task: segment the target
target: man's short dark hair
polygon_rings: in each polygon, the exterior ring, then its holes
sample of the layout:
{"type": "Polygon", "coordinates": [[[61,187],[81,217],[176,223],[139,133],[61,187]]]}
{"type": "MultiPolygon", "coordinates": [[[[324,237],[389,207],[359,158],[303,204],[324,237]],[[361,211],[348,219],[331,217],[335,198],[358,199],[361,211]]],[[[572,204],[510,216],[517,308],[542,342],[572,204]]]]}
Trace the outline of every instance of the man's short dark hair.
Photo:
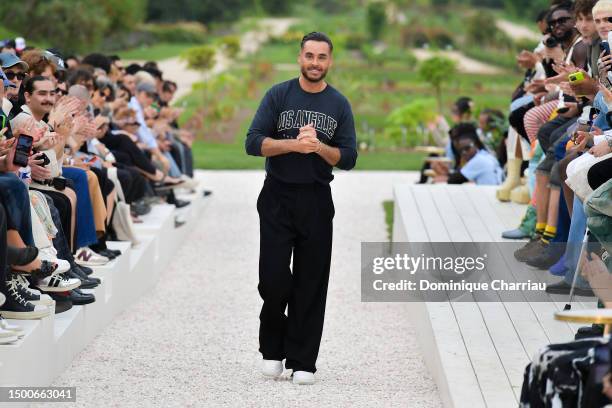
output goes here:
{"type": "Polygon", "coordinates": [[[592,15],[592,10],[595,4],[596,4],[598,0],[576,0],[576,1],[574,5],[574,12],[576,17],[580,15],[588,17],[588,16],[592,15]]]}
{"type": "Polygon", "coordinates": [[[82,82],[86,82],[93,81],[94,77],[92,73],[88,70],[83,68],[77,68],[77,69],[69,71],[68,80],[68,85],[71,86],[82,82]]]}
{"type": "Polygon", "coordinates": [[[126,73],[130,75],[133,75],[142,70],[142,68],[139,64],[133,63],[126,67],[126,73]]]}
{"type": "Polygon", "coordinates": [[[96,53],[92,53],[84,57],[81,63],[93,66],[95,68],[99,68],[104,70],[107,74],[110,73],[111,67],[111,60],[103,54],[96,53]]]}
{"type": "Polygon", "coordinates": [[[108,57],[111,61],[113,63],[122,59],[117,55],[113,54],[114,55],[109,55],[108,57]]]}
{"type": "Polygon", "coordinates": [[[304,44],[308,41],[313,41],[326,42],[328,45],[330,50],[330,54],[333,50],[333,45],[331,39],[325,34],[321,32],[312,32],[310,33],[305,35],[302,40],[301,43],[301,49],[305,48],[304,47],[304,44]]]}
{"type": "Polygon", "coordinates": [[[175,82],[166,80],[162,82],[162,91],[165,92],[172,92],[176,91],[177,87],[177,85],[175,82]]]}
{"type": "Polygon", "coordinates": [[[30,77],[25,80],[23,84],[23,89],[24,93],[29,93],[30,95],[34,93],[35,88],[35,84],[36,82],[45,81],[50,81],[50,79],[44,76],[38,75],[36,76],[30,77]]]}

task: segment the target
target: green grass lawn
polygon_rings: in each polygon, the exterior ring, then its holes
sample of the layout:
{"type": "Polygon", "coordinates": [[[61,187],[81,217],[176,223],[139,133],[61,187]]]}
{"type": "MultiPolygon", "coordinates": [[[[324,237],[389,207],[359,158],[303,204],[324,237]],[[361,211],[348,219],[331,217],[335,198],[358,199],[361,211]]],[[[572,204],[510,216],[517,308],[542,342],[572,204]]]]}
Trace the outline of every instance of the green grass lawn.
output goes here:
{"type": "MultiPolygon", "coordinates": [[[[249,156],[245,152],[244,137],[236,142],[231,144],[200,141],[196,142],[193,147],[196,168],[217,170],[226,169],[264,169],[264,158],[249,156]]],[[[419,170],[423,164],[424,155],[420,153],[410,152],[385,152],[360,152],[357,161],[356,170],[392,170],[396,171],[411,170],[419,170]]]]}
{"type": "Polygon", "coordinates": [[[144,46],[132,49],[116,52],[122,59],[131,60],[143,60],[147,61],[151,60],[156,61],[171,58],[178,56],[187,49],[194,46],[194,44],[186,43],[162,43],[150,46],[144,46]]]}

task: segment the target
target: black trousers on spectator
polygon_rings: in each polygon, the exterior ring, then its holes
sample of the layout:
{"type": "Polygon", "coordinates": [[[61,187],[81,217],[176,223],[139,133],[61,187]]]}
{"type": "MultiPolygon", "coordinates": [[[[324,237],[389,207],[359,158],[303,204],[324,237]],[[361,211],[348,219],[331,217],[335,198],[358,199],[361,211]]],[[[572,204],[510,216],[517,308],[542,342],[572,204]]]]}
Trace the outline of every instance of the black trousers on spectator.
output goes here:
{"type": "Polygon", "coordinates": [[[316,183],[303,185],[282,183],[268,176],[260,193],[257,204],[260,220],[259,292],[264,302],[260,314],[260,329],[259,333],[260,351],[266,360],[286,360],[285,367],[297,371],[316,372],[315,365],[319,350],[323,327],[331,258],[334,208],[330,186],[316,183]],[[289,268],[293,253],[293,268],[289,268]],[[286,306],[289,312],[285,315],[286,306]]]}
{"type": "Polygon", "coordinates": [[[128,136],[122,135],[114,135],[108,132],[100,141],[109,149],[112,151],[118,161],[125,164],[135,166],[147,173],[155,175],[156,169],[149,158],[145,154],[128,136]]]}
{"type": "Polygon", "coordinates": [[[608,181],[612,176],[612,158],[608,158],[593,165],[589,170],[587,175],[588,177],[588,182],[591,188],[595,190],[608,181]]]}

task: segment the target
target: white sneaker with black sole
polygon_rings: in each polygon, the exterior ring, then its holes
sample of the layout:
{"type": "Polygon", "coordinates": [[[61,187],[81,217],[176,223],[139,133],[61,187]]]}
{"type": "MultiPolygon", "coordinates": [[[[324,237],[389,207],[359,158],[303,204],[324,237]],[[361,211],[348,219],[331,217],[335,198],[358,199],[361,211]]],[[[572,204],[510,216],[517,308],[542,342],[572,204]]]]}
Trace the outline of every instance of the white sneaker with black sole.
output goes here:
{"type": "Polygon", "coordinates": [[[283,370],[283,366],[282,361],[274,360],[268,360],[264,359],[262,362],[261,371],[264,376],[270,378],[278,378],[282,374],[283,370]]]}
{"type": "Polygon", "coordinates": [[[303,371],[294,371],[292,376],[293,380],[293,384],[302,385],[311,385],[315,383],[315,378],[314,373],[303,371]]]}
{"type": "Polygon", "coordinates": [[[78,288],[81,284],[81,280],[74,278],[67,278],[60,274],[50,276],[39,281],[35,286],[44,292],[64,292],[72,290],[78,288]]]}

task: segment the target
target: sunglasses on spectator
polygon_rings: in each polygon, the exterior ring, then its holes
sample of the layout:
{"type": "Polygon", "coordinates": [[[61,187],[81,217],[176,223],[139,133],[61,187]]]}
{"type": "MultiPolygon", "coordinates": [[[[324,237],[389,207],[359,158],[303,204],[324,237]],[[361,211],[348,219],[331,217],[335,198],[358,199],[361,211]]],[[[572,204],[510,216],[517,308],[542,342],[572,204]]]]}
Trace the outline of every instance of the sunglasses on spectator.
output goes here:
{"type": "Polygon", "coordinates": [[[459,149],[460,154],[464,154],[467,153],[475,146],[474,143],[470,143],[470,144],[463,147],[459,149]]]}
{"type": "Polygon", "coordinates": [[[139,126],[141,125],[137,122],[129,122],[125,123],[125,126],[139,126]]]}
{"type": "Polygon", "coordinates": [[[549,27],[554,27],[559,24],[564,24],[571,20],[572,18],[573,17],[569,17],[565,16],[567,17],[561,17],[555,20],[550,20],[548,23],[549,27]]]}
{"type": "Polygon", "coordinates": [[[15,79],[22,81],[27,77],[27,74],[22,72],[17,73],[9,71],[5,71],[5,74],[7,78],[11,81],[12,81],[15,79]]]}
{"type": "Polygon", "coordinates": [[[64,95],[62,96],[68,95],[68,91],[60,88],[58,88],[60,87],[56,88],[56,93],[60,95],[64,95]]]}

